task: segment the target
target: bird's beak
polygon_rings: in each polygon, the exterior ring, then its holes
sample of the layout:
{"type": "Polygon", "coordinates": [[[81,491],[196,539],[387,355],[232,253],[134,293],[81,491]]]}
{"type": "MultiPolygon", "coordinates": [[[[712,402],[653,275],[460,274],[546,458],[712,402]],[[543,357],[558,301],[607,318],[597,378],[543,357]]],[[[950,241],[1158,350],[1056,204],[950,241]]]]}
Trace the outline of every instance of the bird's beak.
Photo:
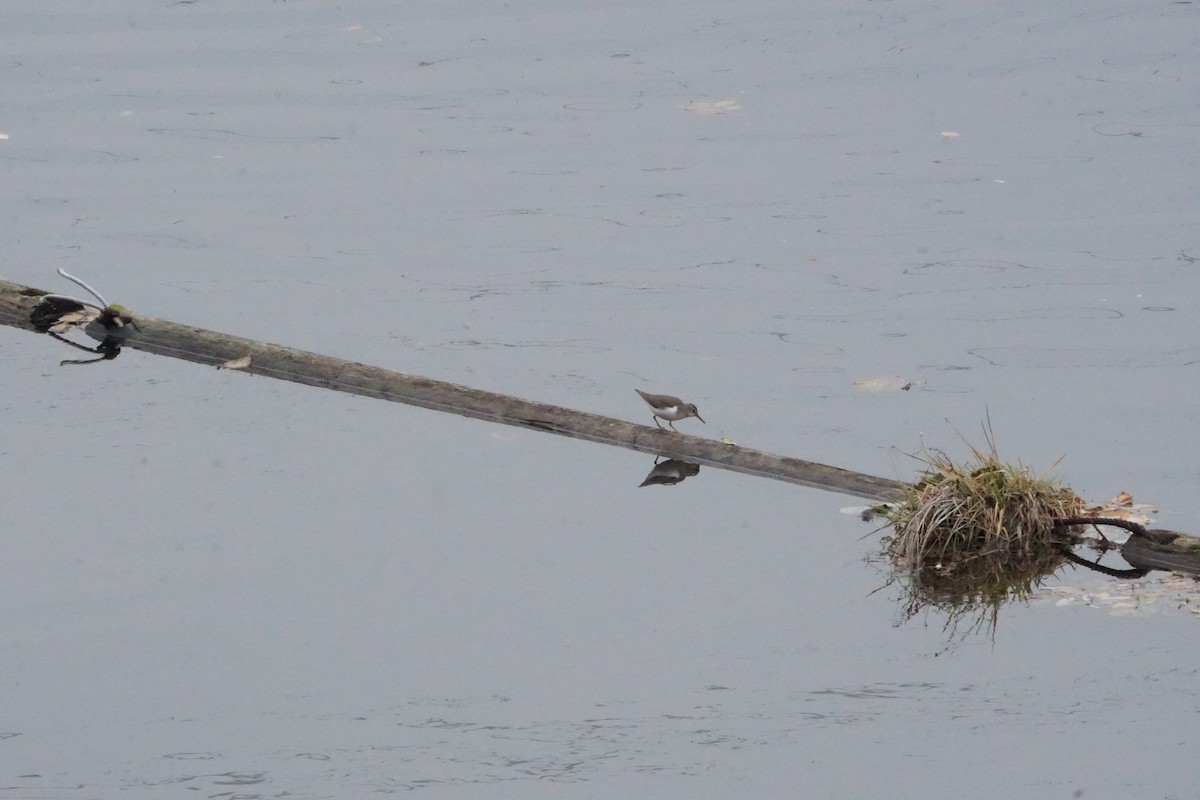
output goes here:
{"type": "Polygon", "coordinates": [[[699,419],[701,422],[706,424],[706,422],[702,419],[698,413],[695,414],[695,415],[697,419],[699,419]]]}

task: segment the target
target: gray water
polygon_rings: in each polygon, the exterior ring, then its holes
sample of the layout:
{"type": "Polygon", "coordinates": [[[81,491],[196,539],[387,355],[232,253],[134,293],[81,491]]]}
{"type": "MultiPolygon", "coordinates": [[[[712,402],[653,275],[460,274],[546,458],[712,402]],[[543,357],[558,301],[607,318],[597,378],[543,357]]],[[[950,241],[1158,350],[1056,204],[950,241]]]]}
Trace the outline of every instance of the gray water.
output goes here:
{"type": "MultiPolygon", "coordinates": [[[[0,180],[6,232],[0,276],[76,295],[53,271],[65,267],[135,312],[647,423],[634,388],[685,395],[709,423],[679,422],[681,430],[904,480],[923,445],[964,456],[989,417],[1002,457],[1054,472],[1089,501],[1127,491],[1158,508],[1157,524],[1195,534],[1198,327],[1196,194],[1200,147],[1200,10],[1194,3],[607,3],[304,2],[80,3],[8,3],[0,16],[0,180]],[[894,376],[916,382],[910,391],[867,392],[853,383],[894,376]]],[[[1193,798],[1200,652],[1185,584],[1145,602],[1091,602],[1132,591],[1096,574],[1067,568],[1031,602],[1004,608],[993,635],[948,633],[937,611],[905,621],[871,528],[843,511],[854,499],[708,469],[674,487],[636,488],[652,464],[639,454],[127,352],[110,364],[58,367],[78,354],[47,338],[0,327],[0,483],[4,488],[0,590],[0,798],[354,797],[411,791],[443,797],[852,797],[1193,798]]]]}

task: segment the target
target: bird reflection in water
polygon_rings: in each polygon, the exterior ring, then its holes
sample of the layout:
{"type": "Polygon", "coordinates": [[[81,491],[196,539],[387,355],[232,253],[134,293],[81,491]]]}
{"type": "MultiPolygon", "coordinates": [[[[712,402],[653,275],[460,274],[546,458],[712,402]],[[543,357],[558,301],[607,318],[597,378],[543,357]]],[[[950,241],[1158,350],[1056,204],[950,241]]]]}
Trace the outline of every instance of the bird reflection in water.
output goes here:
{"type": "Polygon", "coordinates": [[[692,476],[697,475],[701,465],[674,458],[669,458],[660,462],[661,455],[655,458],[654,466],[639,487],[654,485],[675,485],[692,476]]]}

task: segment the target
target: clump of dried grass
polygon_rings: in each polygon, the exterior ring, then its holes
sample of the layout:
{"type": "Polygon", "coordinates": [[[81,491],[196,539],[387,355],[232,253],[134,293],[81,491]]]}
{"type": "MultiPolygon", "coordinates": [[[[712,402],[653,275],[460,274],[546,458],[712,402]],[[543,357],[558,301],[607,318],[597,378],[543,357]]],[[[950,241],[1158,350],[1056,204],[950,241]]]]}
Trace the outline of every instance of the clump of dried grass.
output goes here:
{"type": "Polygon", "coordinates": [[[972,449],[972,457],[961,464],[939,451],[926,452],[923,457],[927,465],[902,501],[884,512],[895,532],[887,543],[887,556],[910,575],[914,593],[926,602],[961,602],[971,599],[988,603],[1028,593],[1041,577],[1062,564],[1062,546],[1072,543],[1073,530],[1054,526],[1056,520],[1076,514],[1083,505],[1074,493],[1043,473],[1035,475],[1024,464],[1010,465],[1001,461],[989,436],[987,450],[972,449]]]}
{"type": "Polygon", "coordinates": [[[993,449],[983,452],[973,448],[974,459],[960,465],[941,452],[926,453],[927,466],[902,502],[887,514],[896,531],[890,551],[913,568],[954,557],[1003,555],[1014,558],[1027,558],[1051,550],[1064,542],[1061,533],[1054,528],[1054,520],[1073,515],[1083,506],[1075,494],[1044,474],[1035,476],[1026,466],[1004,464],[993,449]]]}
{"type": "Polygon", "coordinates": [[[1035,475],[1023,464],[1009,465],[999,458],[988,428],[988,450],[972,449],[972,457],[960,464],[941,451],[928,451],[921,457],[927,465],[906,495],[898,504],[879,509],[895,532],[884,540],[884,554],[899,570],[891,579],[905,584],[907,598],[902,605],[902,615],[906,620],[931,607],[946,613],[946,629],[965,635],[969,631],[995,631],[1000,606],[1027,596],[1066,561],[1062,549],[1076,542],[1078,529],[1054,525],[1056,520],[1076,515],[1084,504],[1075,494],[1044,473],[1035,475]]]}

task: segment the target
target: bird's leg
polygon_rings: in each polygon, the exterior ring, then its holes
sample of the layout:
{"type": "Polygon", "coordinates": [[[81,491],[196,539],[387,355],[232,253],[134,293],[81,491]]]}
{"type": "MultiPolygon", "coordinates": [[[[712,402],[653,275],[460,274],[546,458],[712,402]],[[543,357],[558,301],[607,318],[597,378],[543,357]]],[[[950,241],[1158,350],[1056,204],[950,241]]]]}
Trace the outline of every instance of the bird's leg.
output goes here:
{"type": "Polygon", "coordinates": [[[661,429],[665,430],[659,421],[659,418],[656,416],[652,416],[652,418],[655,422],[656,426],[660,429],[661,429]]]}

